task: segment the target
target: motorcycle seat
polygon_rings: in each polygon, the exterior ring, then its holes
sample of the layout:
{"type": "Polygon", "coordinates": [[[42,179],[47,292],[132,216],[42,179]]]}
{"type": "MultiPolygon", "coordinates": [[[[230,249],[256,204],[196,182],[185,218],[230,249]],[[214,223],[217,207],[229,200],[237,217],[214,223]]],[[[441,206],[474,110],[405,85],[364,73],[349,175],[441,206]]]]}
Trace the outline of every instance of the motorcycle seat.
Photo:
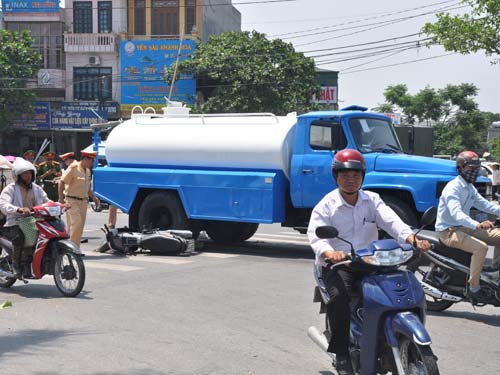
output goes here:
{"type": "MultiPolygon", "coordinates": [[[[467,267],[470,267],[471,259],[472,255],[462,250],[456,248],[452,248],[447,246],[440,241],[438,232],[422,230],[419,234],[417,238],[427,240],[435,246],[434,251],[439,254],[452,259],[467,267]]],[[[489,274],[494,274],[500,270],[492,264],[491,259],[485,259],[485,264],[484,264],[482,272],[485,272],[489,274]]]]}
{"type": "Polygon", "coordinates": [[[439,254],[452,259],[470,268],[471,254],[464,251],[456,248],[452,248],[447,246],[440,241],[439,234],[438,232],[423,230],[418,234],[418,239],[423,239],[428,241],[434,245],[434,251],[439,254]]]}

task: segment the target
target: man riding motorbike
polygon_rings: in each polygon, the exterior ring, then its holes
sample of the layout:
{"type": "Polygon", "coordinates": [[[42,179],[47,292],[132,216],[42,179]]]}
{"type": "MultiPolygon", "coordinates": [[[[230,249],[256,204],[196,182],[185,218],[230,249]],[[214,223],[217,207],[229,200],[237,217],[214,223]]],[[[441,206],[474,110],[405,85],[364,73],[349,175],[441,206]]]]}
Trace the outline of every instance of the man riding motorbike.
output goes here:
{"type": "Polygon", "coordinates": [[[22,274],[20,266],[21,255],[25,240],[24,234],[17,223],[22,218],[29,215],[32,207],[49,201],[48,197],[43,189],[35,184],[36,173],[36,169],[33,164],[19,157],[15,161],[13,167],[13,173],[15,181],[7,186],[0,195],[0,211],[6,215],[6,222],[0,233],[12,242],[13,248],[12,260],[13,272],[18,278],[22,274]]]}
{"type": "Polygon", "coordinates": [[[469,288],[467,296],[474,301],[481,298],[480,277],[489,245],[495,246],[493,263],[496,268],[500,267],[500,229],[494,228],[494,224],[490,221],[478,222],[470,217],[470,209],[473,207],[484,212],[500,216],[500,206],[488,201],[481,196],[473,185],[480,172],[481,163],[478,155],[471,151],[463,151],[457,156],[456,163],[459,175],[448,183],[443,190],[439,202],[435,228],[440,235],[440,241],[449,247],[457,248],[472,254],[470,269],[469,288]]]}
{"type": "Polygon", "coordinates": [[[418,240],[414,235],[410,227],[403,222],[393,210],[386,205],[377,193],[361,190],[366,168],[365,160],[362,154],[356,150],[346,149],[336,154],[332,164],[332,175],[337,184],[338,188],[329,193],[317,204],[312,213],[308,230],[308,237],[316,256],[316,264],[323,266],[322,273],[323,279],[331,298],[327,306],[327,315],[332,334],[329,345],[328,351],[336,354],[337,361],[336,370],[339,375],[349,375],[353,374],[349,351],[350,310],[349,304],[354,285],[361,280],[363,273],[348,266],[341,266],[333,271],[326,267],[326,260],[333,262],[339,262],[345,259],[350,252],[350,246],[339,239],[319,239],[314,232],[317,227],[328,225],[336,227],[340,237],[352,243],[355,249],[365,248],[373,241],[378,239],[378,226],[400,242],[407,242],[425,251],[431,247],[427,241],[418,240]]]}

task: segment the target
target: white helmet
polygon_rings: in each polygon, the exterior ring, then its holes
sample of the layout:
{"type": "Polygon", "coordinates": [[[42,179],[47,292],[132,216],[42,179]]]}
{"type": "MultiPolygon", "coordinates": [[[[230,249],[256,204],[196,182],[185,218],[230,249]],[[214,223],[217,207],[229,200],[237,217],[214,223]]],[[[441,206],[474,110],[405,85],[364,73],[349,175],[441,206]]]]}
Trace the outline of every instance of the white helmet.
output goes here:
{"type": "Polygon", "coordinates": [[[35,182],[36,176],[36,169],[34,165],[28,161],[20,157],[17,157],[13,164],[13,176],[16,181],[19,176],[23,173],[27,171],[32,171],[33,173],[33,182],[35,182]]]}

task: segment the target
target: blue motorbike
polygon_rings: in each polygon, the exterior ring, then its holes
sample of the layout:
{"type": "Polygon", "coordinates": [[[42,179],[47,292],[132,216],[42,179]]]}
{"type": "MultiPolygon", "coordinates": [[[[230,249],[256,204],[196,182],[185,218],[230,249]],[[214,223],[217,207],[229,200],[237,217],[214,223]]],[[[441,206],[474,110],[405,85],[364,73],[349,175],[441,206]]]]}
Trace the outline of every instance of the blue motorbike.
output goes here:
{"type": "MultiPolygon", "coordinates": [[[[407,244],[400,244],[390,238],[372,242],[368,248],[354,251],[352,244],[339,237],[337,229],[328,225],[316,228],[316,235],[320,238],[337,238],[351,245],[351,255],[347,260],[329,265],[331,269],[349,264],[365,273],[359,287],[359,295],[351,296],[350,353],[353,368],[356,374],[365,375],[383,374],[412,375],[439,375],[437,358],[433,353],[431,347],[431,339],[424,325],[426,305],[424,292],[418,281],[412,273],[397,269],[419,254],[418,250],[407,244]]],[[[315,278],[317,283],[313,300],[321,304],[320,313],[325,313],[330,298],[322,277],[322,267],[315,267],[315,278]]],[[[331,334],[327,318],[323,334],[315,327],[309,327],[308,334],[311,339],[329,354],[335,367],[336,363],[335,355],[326,351],[331,334]]],[[[435,220],[436,209],[429,209],[422,217],[422,226],[429,225],[435,220]]]]}

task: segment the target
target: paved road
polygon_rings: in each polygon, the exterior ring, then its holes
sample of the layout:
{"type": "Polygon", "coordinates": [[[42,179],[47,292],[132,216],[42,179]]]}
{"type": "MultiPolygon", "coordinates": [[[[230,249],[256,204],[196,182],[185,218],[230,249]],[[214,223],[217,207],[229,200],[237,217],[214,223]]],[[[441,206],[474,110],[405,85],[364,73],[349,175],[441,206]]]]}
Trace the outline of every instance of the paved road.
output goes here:
{"type": "MultiPolygon", "coordinates": [[[[332,374],[328,359],[306,336],[309,325],[321,325],[323,318],[317,314],[318,306],[311,303],[313,284],[312,270],[313,258],[304,236],[275,225],[263,226],[252,240],[243,246],[216,246],[209,243],[199,255],[188,258],[140,255],[133,257],[122,257],[110,254],[100,255],[91,251],[101,243],[103,237],[98,228],[107,219],[105,213],[90,213],[88,226],[84,234],[90,242],[81,246],[86,253],[87,281],[83,293],[75,299],[61,298],[50,277],[25,285],[17,284],[9,290],[0,292],[0,300],[12,300],[13,308],[0,311],[0,319],[3,332],[0,337],[0,357],[2,373],[17,373],[41,375],[76,374],[109,375],[203,374],[218,375],[332,374]]],[[[443,314],[428,316],[428,323],[442,374],[498,374],[500,370],[500,349],[497,338],[500,324],[499,310],[492,308],[480,308],[475,311],[467,305],[460,304],[443,314]]],[[[126,215],[119,215],[119,224],[126,224],[126,215]]]]}

